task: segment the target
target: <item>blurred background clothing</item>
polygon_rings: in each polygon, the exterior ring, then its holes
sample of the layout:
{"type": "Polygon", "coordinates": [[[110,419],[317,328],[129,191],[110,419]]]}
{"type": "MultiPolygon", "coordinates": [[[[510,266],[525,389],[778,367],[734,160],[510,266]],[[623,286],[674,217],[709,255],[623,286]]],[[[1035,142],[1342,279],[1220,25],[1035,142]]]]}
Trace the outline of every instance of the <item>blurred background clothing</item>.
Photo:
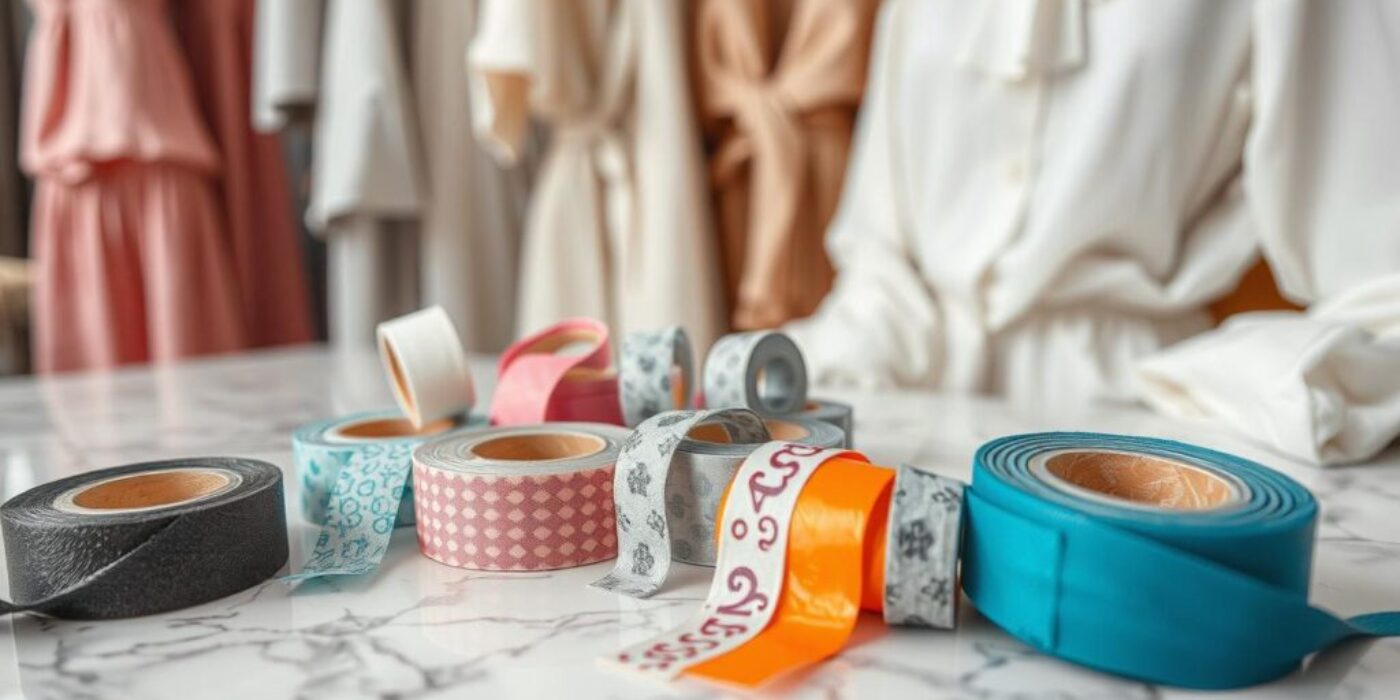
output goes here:
{"type": "Polygon", "coordinates": [[[1283,449],[1316,461],[1342,461],[1371,455],[1400,432],[1400,340],[1393,335],[1400,302],[1376,306],[1400,275],[1400,209],[1393,205],[1400,181],[1400,144],[1373,139],[1400,110],[1400,88],[1380,66],[1397,46],[1400,6],[1382,3],[1234,2],[964,2],[886,1],[847,194],[830,232],[829,249],[839,269],[838,286],[813,319],[791,326],[818,381],[870,387],[900,385],[991,392],[1051,403],[1083,396],[1131,400],[1143,393],[1164,411],[1204,413],[1268,435],[1283,449]],[[1232,324],[1148,362],[1147,383],[1139,381],[1138,361],[1212,326],[1205,305],[1228,292],[1263,251],[1288,297],[1303,304],[1326,301],[1306,317],[1296,313],[1232,324]],[[1362,325],[1347,320],[1352,296],[1369,310],[1362,325]]]}
{"type": "Polygon", "coordinates": [[[246,348],[247,334],[229,261],[227,232],[214,188],[222,163],[198,112],[185,59],[172,30],[165,0],[32,0],[36,21],[28,46],[20,161],[36,182],[32,213],[32,247],[36,262],[34,300],[34,363],[39,371],[96,368],[246,348]]]}
{"type": "Polygon", "coordinates": [[[469,62],[479,107],[476,117],[479,134],[506,164],[515,161],[531,116],[543,122],[550,140],[533,191],[523,242],[517,331],[524,335],[571,316],[604,319],[619,338],[627,332],[680,324],[701,353],[725,330],[716,247],[703,179],[701,145],[687,77],[683,7],[679,3],[626,0],[483,0],[480,30],[471,46],[469,62]]]}
{"type": "Polygon", "coordinates": [[[255,114],[262,129],[279,129],[300,119],[313,118],[312,190],[306,219],[327,241],[329,334],[333,344],[350,347],[373,343],[374,327],[381,321],[425,305],[442,304],[454,320],[469,350],[498,352],[511,338],[518,236],[529,180],[529,166],[505,171],[489,159],[471,136],[471,99],[467,91],[464,57],[475,20],[475,3],[449,0],[408,3],[382,0],[263,0],[260,5],[255,114]]]}
{"type": "Polygon", "coordinates": [[[876,1],[872,0],[780,0],[772,2],[741,0],[702,0],[695,5],[693,50],[699,107],[709,144],[709,167],[732,326],[738,329],[769,328],[812,313],[829,290],[835,274],[821,245],[844,180],[855,117],[863,92],[876,1]]]}
{"type": "Polygon", "coordinates": [[[292,193],[281,146],[276,138],[254,132],[250,123],[251,97],[251,61],[256,0],[201,0],[174,4],[176,27],[191,69],[195,96],[222,163],[218,187],[248,345],[255,347],[308,342],[315,339],[304,262],[294,221],[292,193]]]}
{"type": "Polygon", "coordinates": [[[487,353],[568,316],[598,317],[615,335],[683,325],[701,359],[714,338],[737,329],[785,327],[802,346],[816,386],[903,387],[996,394],[1027,402],[1141,401],[1167,414],[1223,422],[1321,464],[1365,458],[1400,434],[1400,143],[1385,138],[1400,116],[1400,3],[1393,0],[695,0],[27,0],[40,17],[32,28],[22,0],[0,0],[0,237],[0,373],[94,369],[328,338],[337,349],[370,348],[378,322],[434,303],[448,310],[468,350],[487,353]]]}

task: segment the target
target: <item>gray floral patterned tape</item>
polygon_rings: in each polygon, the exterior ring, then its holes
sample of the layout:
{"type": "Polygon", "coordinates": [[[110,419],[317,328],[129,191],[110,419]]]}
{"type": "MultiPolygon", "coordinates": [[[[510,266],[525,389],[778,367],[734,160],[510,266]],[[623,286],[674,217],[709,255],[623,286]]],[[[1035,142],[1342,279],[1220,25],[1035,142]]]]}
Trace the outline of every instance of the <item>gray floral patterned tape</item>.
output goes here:
{"type": "Polygon", "coordinates": [[[706,359],[703,371],[703,389],[706,408],[746,407],[765,415],[787,415],[800,412],[807,403],[807,371],[801,352],[793,341],[783,333],[772,331],[754,331],[724,336],[712,347],[706,359]]]}
{"type": "Polygon", "coordinates": [[[625,424],[634,427],[646,419],[663,411],[688,407],[693,386],[694,364],[692,347],[686,332],[677,325],[659,331],[630,333],[624,340],[620,360],[620,399],[625,424]]]}
{"type": "MultiPolygon", "coordinates": [[[[688,437],[680,445],[675,455],[666,489],[666,506],[673,560],[696,565],[715,566],[717,555],[714,532],[718,508],[726,486],[746,459],[759,445],[727,442],[714,442],[688,437]]],[[[841,447],[844,437],[839,428],[816,420],[798,417],[764,419],[772,439],[827,448],[841,447]]]]}
{"type": "Polygon", "coordinates": [[[952,629],[956,626],[958,595],[957,572],[961,540],[964,483],[958,481],[902,464],[897,471],[894,497],[891,504],[886,556],[886,586],[884,594],[884,619],[890,624],[952,629]]]}
{"type": "Polygon", "coordinates": [[[355,439],[347,428],[404,419],[396,412],[368,412],[343,418],[317,422],[299,428],[293,435],[293,451],[303,490],[302,509],[308,520],[320,527],[312,553],[299,571],[282,579],[291,582],[334,575],[358,575],[374,571],[382,559],[394,527],[414,525],[410,472],[412,452],[428,436],[409,436],[374,439],[355,439]]]}
{"type": "Polygon", "coordinates": [[[823,399],[809,399],[805,409],[798,416],[818,420],[840,428],[844,432],[845,438],[841,446],[848,449],[853,447],[854,441],[854,420],[853,409],[849,404],[823,399]]]}
{"type": "Polygon", "coordinates": [[[660,589],[666,578],[672,555],[665,497],[676,451],[690,430],[701,423],[718,423],[735,443],[762,443],[768,441],[768,433],[761,419],[753,412],[743,409],[664,412],[645,420],[624,442],[616,464],[614,479],[614,501],[617,521],[618,555],[614,570],[590,585],[634,597],[649,597],[660,589]]]}

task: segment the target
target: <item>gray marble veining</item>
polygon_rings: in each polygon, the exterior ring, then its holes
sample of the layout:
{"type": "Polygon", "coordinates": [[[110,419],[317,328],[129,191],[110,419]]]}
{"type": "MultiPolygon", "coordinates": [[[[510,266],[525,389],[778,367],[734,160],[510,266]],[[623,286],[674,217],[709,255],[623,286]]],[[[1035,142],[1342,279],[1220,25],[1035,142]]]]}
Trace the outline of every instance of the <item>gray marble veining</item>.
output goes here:
{"type": "MultiPolygon", "coordinates": [[[[609,561],[573,570],[531,574],[497,574],[450,569],[418,555],[412,530],[397,530],[384,565],[372,578],[315,583],[292,591],[276,581],[194,609],[133,620],[76,623],[23,616],[0,621],[0,698],[424,698],[528,696],[583,698],[721,698],[727,691],[695,681],[656,686],[596,666],[595,657],[680,623],[699,603],[708,584],[708,569],[677,564],[665,592],[647,601],[615,596],[585,585],[608,570],[609,561]]],[[[5,497],[59,476],[130,461],[227,453],[263,459],[290,470],[290,431],[311,419],[392,404],[374,355],[333,355],[321,349],[297,349],[114,374],[0,382],[0,491],[5,497]]],[[[966,479],[972,449],[992,435],[1046,429],[1086,429],[1168,436],[1238,453],[1281,469],[1313,489],[1323,504],[1312,599],[1341,614],[1400,607],[1400,455],[1395,450],[1370,465],[1325,471],[1294,463],[1212,426],[1171,423],[1134,408],[1118,406],[1051,412],[1009,406],[993,400],[915,393],[837,396],[856,405],[858,448],[884,464],[907,462],[966,479]]],[[[1037,653],[1004,634],[964,605],[957,632],[886,628],[875,616],[863,616],[851,646],[829,662],[764,689],[759,696],[807,698],[1176,698],[1194,694],[1140,684],[1075,667],[1037,653]]],[[[1236,693],[1249,698],[1391,698],[1400,688],[1400,640],[1350,642],[1316,656],[1303,671],[1277,682],[1236,693]]],[[[297,480],[288,478],[288,515],[293,531],[293,562],[300,561],[314,531],[297,510],[297,480]]],[[[488,377],[490,364],[476,366],[478,378],[488,377]]]]}

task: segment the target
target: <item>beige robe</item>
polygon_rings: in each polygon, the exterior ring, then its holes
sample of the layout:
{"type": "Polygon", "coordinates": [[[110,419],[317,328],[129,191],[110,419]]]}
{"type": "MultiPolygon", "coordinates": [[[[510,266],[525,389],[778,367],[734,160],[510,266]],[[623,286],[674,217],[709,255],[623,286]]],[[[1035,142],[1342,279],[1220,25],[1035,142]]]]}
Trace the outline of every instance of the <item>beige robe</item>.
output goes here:
{"type": "Polygon", "coordinates": [[[696,10],[694,51],[700,107],[711,146],[710,167],[733,325],[745,329],[771,327],[812,313],[831,287],[834,271],[823,248],[823,237],[840,195],[857,111],[863,92],[875,4],[869,0],[787,0],[783,2],[750,2],[746,0],[699,0],[696,10]]]}
{"type": "Polygon", "coordinates": [[[608,322],[615,334],[676,324],[686,327],[701,353],[724,328],[716,246],[705,201],[701,148],[685,71],[682,3],[642,0],[482,0],[481,27],[468,55],[477,96],[477,130],[508,161],[515,158],[532,114],[548,126],[550,145],[540,170],[528,216],[522,259],[518,331],[529,332],[569,316],[592,316],[608,322]]]}
{"type": "Polygon", "coordinates": [[[312,189],[307,217],[312,228],[324,233],[328,247],[329,325],[332,344],[353,347],[371,342],[376,323],[420,306],[440,303],[450,313],[468,350],[487,352],[500,350],[512,339],[517,245],[528,184],[528,168],[505,171],[478,149],[470,129],[472,111],[462,59],[475,22],[475,3],[458,0],[325,0],[260,0],[256,117],[263,128],[278,128],[314,108],[312,189]]]}

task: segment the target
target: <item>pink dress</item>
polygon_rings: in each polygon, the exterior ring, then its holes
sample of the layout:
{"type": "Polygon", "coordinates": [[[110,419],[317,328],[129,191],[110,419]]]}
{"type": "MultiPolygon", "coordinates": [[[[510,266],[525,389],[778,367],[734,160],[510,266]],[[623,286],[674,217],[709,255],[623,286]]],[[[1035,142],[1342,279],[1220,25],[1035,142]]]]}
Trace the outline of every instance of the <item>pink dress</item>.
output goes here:
{"type": "Polygon", "coordinates": [[[263,346],[312,341],[313,331],[302,254],[293,217],[294,204],[278,137],[254,132],[251,123],[251,91],[252,47],[255,0],[199,0],[176,3],[177,27],[194,80],[195,94],[223,161],[223,177],[219,186],[250,345],[263,346]]]}
{"type": "Polygon", "coordinates": [[[32,252],[36,260],[34,359],[39,372],[74,370],[235,350],[247,346],[224,224],[213,186],[220,162],[195,106],[184,58],[172,32],[166,0],[30,0],[36,15],[27,61],[21,136],[21,165],[37,180],[32,215],[32,252]]]}

